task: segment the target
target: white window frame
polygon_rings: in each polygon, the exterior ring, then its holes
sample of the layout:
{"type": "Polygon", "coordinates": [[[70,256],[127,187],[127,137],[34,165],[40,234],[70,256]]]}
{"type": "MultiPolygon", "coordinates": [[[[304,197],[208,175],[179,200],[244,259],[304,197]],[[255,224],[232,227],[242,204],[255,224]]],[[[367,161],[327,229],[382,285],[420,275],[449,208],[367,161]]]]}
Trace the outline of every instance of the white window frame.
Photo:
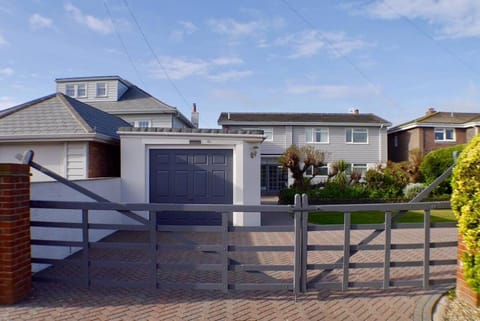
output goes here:
{"type": "Polygon", "coordinates": [[[76,97],[83,98],[87,97],[87,84],[85,83],[81,83],[83,84],[77,84],[76,87],[76,97]],[[80,95],[80,87],[83,87],[84,89],[84,94],[82,95],[80,95]]]}
{"type": "Polygon", "coordinates": [[[321,127],[313,127],[311,128],[306,128],[305,131],[305,139],[306,143],[311,144],[329,144],[329,128],[321,127]],[[326,136],[326,141],[318,141],[316,140],[317,136],[316,133],[320,133],[321,137],[326,136]]]}
{"type": "Polygon", "coordinates": [[[345,142],[348,144],[368,144],[369,142],[369,133],[368,128],[346,128],[345,131],[345,142]],[[355,132],[360,133],[361,131],[362,135],[364,132],[366,135],[366,141],[361,141],[359,142],[354,140],[355,132]],[[350,142],[348,139],[348,131],[351,131],[350,138],[350,142]]]}
{"type": "Polygon", "coordinates": [[[74,84],[66,84],[65,87],[65,93],[66,95],[71,97],[75,97],[76,93],[75,86],[74,84]],[[69,92],[69,90],[72,90],[73,91],[71,95],[69,92]]]}
{"type": "Polygon", "coordinates": [[[434,138],[435,142],[455,142],[456,140],[456,132],[455,128],[434,128],[434,138]],[[452,131],[452,138],[450,139],[447,138],[447,131],[452,131]],[[443,138],[441,139],[437,139],[437,134],[442,134],[443,138]]]}
{"type": "Polygon", "coordinates": [[[152,121],[150,120],[135,120],[130,123],[131,125],[137,128],[148,128],[152,127],[152,121]],[[142,124],[143,123],[145,124],[142,124]]]}
{"type": "Polygon", "coordinates": [[[243,130],[260,130],[264,132],[264,136],[266,136],[265,140],[263,141],[272,142],[273,142],[273,128],[269,127],[267,128],[243,128],[243,130]]]}
{"type": "Polygon", "coordinates": [[[96,97],[107,97],[108,93],[108,87],[106,82],[99,82],[97,83],[96,84],[96,97]],[[100,85],[103,85],[104,87],[104,94],[99,94],[100,85]]]}
{"type": "Polygon", "coordinates": [[[356,170],[361,172],[361,177],[364,178],[368,169],[368,165],[365,163],[353,163],[351,164],[350,165],[350,172],[349,174],[356,170]]]}
{"type": "MultiPolygon", "coordinates": [[[[304,176],[309,177],[313,176],[313,166],[309,166],[305,172],[304,171],[304,176]]],[[[324,177],[328,176],[329,169],[328,165],[325,165],[320,167],[321,168],[325,168],[327,172],[328,173],[324,174],[319,173],[316,177],[324,177]]]]}

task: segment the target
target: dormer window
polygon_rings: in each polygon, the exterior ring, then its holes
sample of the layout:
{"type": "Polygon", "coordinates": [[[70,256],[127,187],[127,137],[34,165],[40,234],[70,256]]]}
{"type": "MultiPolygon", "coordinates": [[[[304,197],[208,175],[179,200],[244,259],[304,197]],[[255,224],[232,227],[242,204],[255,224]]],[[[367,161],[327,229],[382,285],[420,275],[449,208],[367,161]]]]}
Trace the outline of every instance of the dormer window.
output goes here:
{"type": "Polygon", "coordinates": [[[77,87],[77,97],[86,97],[86,84],[78,84],[77,87]]]}
{"type": "Polygon", "coordinates": [[[75,95],[75,86],[72,84],[67,84],[65,89],[65,93],[67,96],[74,97],[75,95]]]}
{"type": "Polygon", "coordinates": [[[66,84],[65,89],[65,93],[67,96],[74,97],[82,98],[86,97],[86,84],[66,84]]]}
{"type": "Polygon", "coordinates": [[[102,82],[98,82],[100,83],[96,83],[96,96],[99,97],[106,97],[107,95],[107,87],[106,83],[102,82]]]}

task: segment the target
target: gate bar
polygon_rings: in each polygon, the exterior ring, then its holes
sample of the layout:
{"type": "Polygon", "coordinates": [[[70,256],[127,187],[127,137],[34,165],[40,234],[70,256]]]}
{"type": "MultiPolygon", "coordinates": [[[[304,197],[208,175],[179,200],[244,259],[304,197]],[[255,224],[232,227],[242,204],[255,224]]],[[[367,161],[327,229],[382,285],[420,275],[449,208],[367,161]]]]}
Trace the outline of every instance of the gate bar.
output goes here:
{"type": "MultiPolygon", "coordinates": [[[[89,197],[98,202],[103,202],[112,203],[107,199],[101,196],[59,175],[45,167],[33,161],[34,152],[32,150],[28,150],[22,155],[17,153],[16,158],[24,164],[28,165],[50,177],[71,188],[89,197]]],[[[125,209],[126,210],[116,210],[130,218],[135,220],[143,224],[148,224],[148,220],[129,210],[125,209]]]]}

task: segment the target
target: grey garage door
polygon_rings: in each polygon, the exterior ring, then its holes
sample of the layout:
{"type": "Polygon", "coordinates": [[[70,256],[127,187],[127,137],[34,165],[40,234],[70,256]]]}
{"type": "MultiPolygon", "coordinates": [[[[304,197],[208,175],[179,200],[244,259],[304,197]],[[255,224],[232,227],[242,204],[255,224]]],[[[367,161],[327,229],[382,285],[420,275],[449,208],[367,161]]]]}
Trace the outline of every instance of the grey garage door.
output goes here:
{"type": "MultiPolygon", "coordinates": [[[[232,177],[232,150],[217,150],[207,149],[181,150],[155,149],[150,151],[150,201],[154,203],[209,204],[231,204],[233,200],[232,177]]],[[[172,213],[160,212],[157,217],[159,224],[180,225],[221,225],[221,213],[194,213],[180,212],[172,213]]]]}

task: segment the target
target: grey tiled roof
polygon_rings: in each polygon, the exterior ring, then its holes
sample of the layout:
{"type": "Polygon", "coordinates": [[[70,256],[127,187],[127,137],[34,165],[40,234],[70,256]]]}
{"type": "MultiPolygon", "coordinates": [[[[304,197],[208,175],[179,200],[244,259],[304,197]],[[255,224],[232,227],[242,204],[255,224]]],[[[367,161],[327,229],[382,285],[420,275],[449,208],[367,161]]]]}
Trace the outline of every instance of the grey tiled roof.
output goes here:
{"type": "Polygon", "coordinates": [[[365,114],[359,113],[360,114],[348,113],[235,113],[222,112],[219,117],[218,122],[221,125],[227,123],[249,123],[258,122],[267,123],[271,122],[280,123],[361,123],[384,124],[388,125],[390,122],[370,113],[365,114]]]}
{"type": "Polygon", "coordinates": [[[80,116],[90,127],[93,131],[115,138],[119,138],[117,133],[118,128],[132,125],[120,118],[81,102],[65,95],[63,96],[68,102],[76,111],[80,116]]]}
{"type": "Polygon", "coordinates": [[[106,112],[113,114],[119,114],[150,113],[166,113],[173,114],[177,113],[177,109],[162,102],[134,85],[130,85],[129,89],[122,95],[118,101],[95,101],[89,102],[89,104],[106,112]]]}
{"type": "Polygon", "coordinates": [[[99,110],[93,107],[66,96],[60,93],[56,93],[6,110],[0,114],[0,136],[15,138],[17,136],[32,137],[44,135],[55,135],[59,137],[62,135],[76,135],[96,133],[102,134],[115,139],[119,139],[116,130],[121,126],[131,126],[122,119],[99,110]]]}
{"type": "Polygon", "coordinates": [[[388,131],[396,131],[417,126],[424,126],[429,124],[436,125],[434,124],[451,125],[462,125],[474,122],[480,122],[480,113],[449,112],[434,112],[420,117],[408,122],[403,123],[392,128],[388,131]]]}

